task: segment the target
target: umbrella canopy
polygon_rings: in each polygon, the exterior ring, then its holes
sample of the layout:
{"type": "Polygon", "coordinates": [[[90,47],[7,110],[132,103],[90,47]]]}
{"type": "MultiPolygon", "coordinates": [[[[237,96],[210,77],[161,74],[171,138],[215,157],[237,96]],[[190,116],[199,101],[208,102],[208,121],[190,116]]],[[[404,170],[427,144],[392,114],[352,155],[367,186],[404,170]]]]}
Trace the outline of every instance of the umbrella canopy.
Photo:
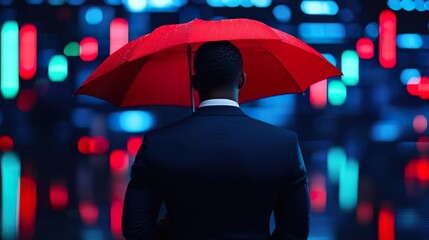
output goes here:
{"type": "Polygon", "coordinates": [[[107,58],[86,80],[75,93],[88,95],[103,99],[119,107],[154,105],[191,106],[190,81],[190,72],[192,72],[192,55],[203,42],[228,40],[240,49],[243,59],[243,67],[247,77],[246,84],[239,94],[239,102],[242,103],[266,97],[289,93],[302,93],[312,84],[331,77],[343,74],[318,52],[302,41],[286,33],[268,26],[258,21],[247,19],[233,19],[210,21],[196,19],[187,23],[161,26],[150,33],[130,42],[107,58]]]}

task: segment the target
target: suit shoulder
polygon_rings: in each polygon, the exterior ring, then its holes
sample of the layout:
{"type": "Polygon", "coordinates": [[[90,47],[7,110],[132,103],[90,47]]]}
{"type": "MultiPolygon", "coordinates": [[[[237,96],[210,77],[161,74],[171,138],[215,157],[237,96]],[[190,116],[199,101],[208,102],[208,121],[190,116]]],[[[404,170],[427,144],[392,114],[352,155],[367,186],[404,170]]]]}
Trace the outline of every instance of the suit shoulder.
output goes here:
{"type": "Polygon", "coordinates": [[[167,125],[152,129],[153,130],[148,131],[145,133],[144,134],[145,137],[151,136],[155,136],[165,134],[169,134],[176,129],[180,128],[181,126],[186,125],[189,121],[191,117],[187,117],[185,118],[167,125]]]}
{"type": "Polygon", "coordinates": [[[296,132],[293,131],[288,129],[276,126],[251,117],[249,117],[250,121],[254,122],[254,124],[259,126],[262,128],[266,129],[267,131],[271,131],[276,132],[279,134],[281,134],[287,137],[293,138],[297,138],[297,136],[296,132]]]}

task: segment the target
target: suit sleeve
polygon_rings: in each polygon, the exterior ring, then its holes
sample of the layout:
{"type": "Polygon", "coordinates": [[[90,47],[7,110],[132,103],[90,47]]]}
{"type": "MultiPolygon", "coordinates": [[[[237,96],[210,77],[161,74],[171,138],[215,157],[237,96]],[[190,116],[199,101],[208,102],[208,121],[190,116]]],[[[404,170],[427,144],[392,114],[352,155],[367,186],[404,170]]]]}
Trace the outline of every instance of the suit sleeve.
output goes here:
{"type": "Polygon", "coordinates": [[[131,179],[128,185],[125,197],[122,220],[122,231],[125,238],[129,240],[138,239],[153,240],[157,239],[158,234],[158,230],[156,222],[158,217],[160,207],[162,200],[155,178],[155,170],[149,152],[149,141],[147,136],[146,136],[143,143],[138,152],[131,170],[131,179]]]}
{"type": "Polygon", "coordinates": [[[274,212],[276,227],[271,237],[272,240],[298,240],[307,239],[309,234],[310,205],[308,184],[308,180],[305,166],[301,152],[296,135],[294,135],[294,145],[292,155],[291,169],[289,181],[282,189],[275,204],[274,212]]]}

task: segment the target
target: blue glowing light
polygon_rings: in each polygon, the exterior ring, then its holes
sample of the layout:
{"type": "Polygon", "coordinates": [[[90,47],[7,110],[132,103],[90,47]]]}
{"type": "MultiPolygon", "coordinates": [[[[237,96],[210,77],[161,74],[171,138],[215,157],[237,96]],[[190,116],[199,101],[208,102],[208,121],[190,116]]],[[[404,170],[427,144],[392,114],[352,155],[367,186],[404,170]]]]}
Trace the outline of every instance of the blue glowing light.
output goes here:
{"type": "Polygon", "coordinates": [[[71,116],[72,119],[71,119],[74,126],[82,128],[87,128],[91,126],[91,120],[93,117],[93,111],[87,108],[77,108],[73,110],[71,116]]]}
{"type": "Polygon", "coordinates": [[[19,201],[19,183],[21,172],[21,162],[19,156],[13,152],[7,152],[2,155],[1,160],[1,195],[2,199],[1,210],[1,219],[3,220],[1,224],[1,239],[17,239],[18,225],[19,201]]]}
{"type": "Polygon", "coordinates": [[[227,18],[224,16],[214,16],[210,18],[212,19],[210,20],[222,20],[227,18]]]}
{"type": "MultiPolygon", "coordinates": [[[[177,12],[179,7],[184,6],[187,2],[187,0],[122,0],[122,3],[127,10],[127,11],[136,13],[145,12],[177,12]]],[[[115,1],[111,0],[105,0],[106,3],[113,5],[117,5],[115,1]]],[[[224,6],[223,2],[230,3],[227,1],[217,0],[217,4],[224,6]]],[[[232,1],[236,1],[240,4],[240,0],[230,0],[232,1]]]]}
{"type": "MultiPolygon", "coordinates": [[[[241,6],[244,7],[248,8],[254,6],[254,7],[263,8],[269,7],[272,3],[272,0],[206,0],[208,5],[211,7],[229,7],[233,8],[241,6]]],[[[151,0],[154,1],[156,0],[151,0]]]]}
{"type": "Polygon", "coordinates": [[[326,53],[321,54],[332,64],[336,66],[336,60],[335,58],[332,54],[326,53]]]}
{"type": "Polygon", "coordinates": [[[412,78],[417,78],[421,77],[420,71],[417,69],[412,68],[408,68],[403,70],[400,75],[401,82],[405,85],[407,85],[408,81],[412,78]]]}
{"type": "Polygon", "coordinates": [[[345,152],[343,148],[339,147],[334,147],[330,148],[327,154],[327,168],[329,180],[333,183],[336,184],[339,182],[340,174],[341,171],[346,164],[347,160],[347,157],[345,152]]]}
{"type": "Polygon", "coordinates": [[[240,6],[241,6],[245,8],[249,8],[253,6],[253,4],[251,0],[241,0],[240,6]]]}
{"type": "Polygon", "coordinates": [[[221,0],[207,0],[207,4],[211,7],[223,7],[224,5],[223,1],[221,0]]]}
{"type": "Polygon", "coordinates": [[[174,7],[179,7],[181,4],[176,0],[148,0],[148,6],[150,6],[152,8],[164,9],[174,7]]]}
{"type": "Polygon", "coordinates": [[[0,5],[8,5],[12,4],[13,0],[0,0],[0,5]]]}
{"type": "Polygon", "coordinates": [[[341,20],[345,22],[349,22],[354,21],[352,20],[356,17],[355,16],[352,10],[345,8],[344,8],[339,12],[340,18],[341,20]]]}
{"type": "Polygon", "coordinates": [[[377,23],[373,22],[371,23],[369,23],[365,28],[365,32],[368,37],[374,39],[378,37],[379,33],[379,25],[377,23]]]}
{"type": "Polygon", "coordinates": [[[86,1],[84,0],[67,0],[67,3],[70,5],[79,6],[77,5],[81,5],[86,1]]]}
{"type": "Polygon", "coordinates": [[[104,0],[105,3],[109,5],[117,5],[115,6],[120,5],[122,4],[122,0],[104,0]]]}
{"type": "Polygon", "coordinates": [[[348,211],[352,210],[356,207],[357,203],[358,195],[359,170],[359,165],[357,161],[353,159],[348,159],[347,163],[344,165],[340,171],[339,186],[339,204],[342,209],[348,211]]]}
{"type": "Polygon", "coordinates": [[[415,8],[416,10],[421,12],[426,10],[425,5],[425,0],[417,0],[413,1],[415,2],[415,8]]]}
{"type": "Polygon", "coordinates": [[[328,102],[334,106],[340,106],[344,104],[346,102],[347,98],[347,88],[343,81],[336,80],[332,80],[328,82],[328,102]]]}
{"type": "Polygon", "coordinates": [[[273,14],[278,21],[283,23],[288,22],[291,18],[291,11],[289,7],[285,5],[277,5],[273,10],[273,14]]]}
{"type": "Polygon", "coordinates": [[[89,240],[100,239],[104,239],[104,234],[102,230],[101,229],[97,229],[93,228],[95,229],[86,229],[82,230],[81,234],[82,240],[89,240]]]}
{"type": "Polygon", "coordinates": [[[340,43],[344,40],[346,36],[346,32],[344,24],[340,23],[301,23],[298,27],[298,32],[301,37],[308,43],[318,43],[333,44],[340,43]]]}
{"type": "Polygon", "coordinates": [[[387,4],[389,8],[395,11],[398,11],[402,9],[406,11],[412,11],[416,10],[420,12],[427,11],[429,11],[429,1],[421,0],[387,0],[387,4]]]}
{"type": "Polygon", "coordinates": [[[278,126],[282,126],[290,124],[292,119],[288,117],[295,111],[295,104],[297,95],[291,94],[285,94],[287,95],[282,95],[265,98],[257,100],[256,103],[258,107],[248,106],[256,102],[242,105],[243,111],[250,116],[259,120],[278,126]]]}
{"type": "Polygon", "coordinates": [[[120,118],[120,124],[123,129],[128,132],[141,132],[149,129],[153,124],[153,119],[152,115],[146,112],[140,111],[129,111],[122,113],[122,114],[120,118]]]}
{"type": "Polygon", "coordinates": [[[306,0],[301,3],[301,9],[305,14],[314,15],[336,15],[338,12],[338,8],[339,10],[337,3],[334,1],[322,1],[306,0]]]}
{"type": "Polygon", "coordinates": [[[131,12],[143,12],[147,7],[147,0],[123,0],[123,4],[128,11],[131,12]]]}
{"type": "Polygon", "coordinates": [[[95,25],[100,23],[103,19],[103,14],[102,10],[98,7],[89,7],[86,11],[85,15],[85,19],[88,24],[95,25]]]}
{"type": "Polygon", "coordinates": [[[36,5],[43,3],[44,0],[27,0],[28,5],[29,4],[36,5]]]}
{"type": "Polygon", "coordinates": [[[398,209],[397,214],[397,225],[399,229],[405,229],[409,230],[415,228],[415,226],[419,224],[419,222],[423,221],[419,215],[419,214],[416,209],[408,208],[404,208],[406,209],[398,209]]]}
{"type": "Polygon", "coordinates": [[[342,53],[341,60],[341,69],[343,73],[342,79],[345,84],[349,86],[355,86],[358,84],[359,80],[359,57],[356,51],[352,50],[346,50],[342,53]]]}
{"type": "Polygon", "coordinates": [[[48,0],[48,3],[52,5],[57,6],[65,4],[65,0],[48,0]]]}
{"type": "Polygon", "coordinates": [[[395,11],[397,11],[401,9],[402,8],[401,4],[401,0],[388,0],[387,4],[389,8],[395,11]]]}
{"type": "Polygon", "coordinates": [[[230,8],[238,7],[240,4],[241,0],[228,0],[226,1],[222,1],[225,5],[227,7],[232,7],[230,8]]]}
{"type": "Polygon", "coordinates": [[[415,8],[415,4],[413,0],[402,0],[401,3],[402,8],[407,11],[413,11],[415,8]]]}
{"type": "Polygon", "coordinates": [[[371,138],[375,141],[380,141],[384,142],[391,141],[395,141],[400,135],[400,127],[397,122],[389,121],[383,121],[373,125],[371,132],[371,138]]]}
{"type": "Polygon", "coordinates": [[[271,5],[272,1],[273,0],[251,0],[251,1],[255,7],[262,8],[269,7],[271,5]]]}
{"type": "Polygon", "coordinates": [[[420,34],[398,34],[397,37],[397,46],[400,48],[413,49],[417,49],[422,47],[423,45],[423,40],[420,34]]]}
{"type": "Polygon", "coordinates": [[[120,112],[113,113],[109,116],[108,120],[108,124],[109,128],[113,131],[122,132],[143,132],[149,130],[154,124],[154,119],[153,115],[148,112],[144,111],[126,111],[120,112]]]}

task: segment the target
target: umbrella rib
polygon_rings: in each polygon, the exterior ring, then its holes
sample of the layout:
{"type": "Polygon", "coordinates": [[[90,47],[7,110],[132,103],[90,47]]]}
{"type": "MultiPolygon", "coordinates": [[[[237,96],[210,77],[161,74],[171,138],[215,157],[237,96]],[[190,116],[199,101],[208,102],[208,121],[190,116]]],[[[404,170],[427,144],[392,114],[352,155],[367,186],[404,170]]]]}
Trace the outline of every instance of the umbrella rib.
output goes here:
{"type": "MultiPolygon", "coordinates": [[[[330,67],[335,69],[335,70],[339,71],[340,74],[338,75],[333,75],[335,76],[339,76],[344,74],[340,71],[321,54],[319,52],[309,45],[302,41],[302,43],[317,53],[313,55],[324,61],[328,63],[330,67]]],[[[279,38],[281,41],[281,38],[276,31],[273,30],[273,31],[279,38]]]]}
{"type": "Polygon", "coordinates": [[[302,93],[304,92],[298,84],[294,79],[292,76],[282,63],[269,51],[262,45],[257,42],[256,42],[260,47],[272,57],[275,59],[275,60],[283,69],[290,78],[291,80],[292,78],[292,81],[298,88],[301,92],[302,93]]]}
{"type": "MultiPolygon", "coordinates": [[[[151,58],[156,54],[152,54],[142,58],[136,60],[136,61],[140,61],[139,60],[143,62],[143,64],[141,64],[141,68],[139,68],[139,71],[137,71],[135,76],[133,78],[135,79],[131,82],[130,86],[125,92],[119,105],[119,107],[123,107],[123,103],[124,103],[128,94],[131,90],[134,83],[137,79],[136,78],[142,70],[144,67],[145,63],[147,63],[148,62],[150,58],[151,58]]],[[[130,61],[133,62],[135,61],[130,61]]],[[[130,63],[129,61],[128,63],[130,63]]]]}

